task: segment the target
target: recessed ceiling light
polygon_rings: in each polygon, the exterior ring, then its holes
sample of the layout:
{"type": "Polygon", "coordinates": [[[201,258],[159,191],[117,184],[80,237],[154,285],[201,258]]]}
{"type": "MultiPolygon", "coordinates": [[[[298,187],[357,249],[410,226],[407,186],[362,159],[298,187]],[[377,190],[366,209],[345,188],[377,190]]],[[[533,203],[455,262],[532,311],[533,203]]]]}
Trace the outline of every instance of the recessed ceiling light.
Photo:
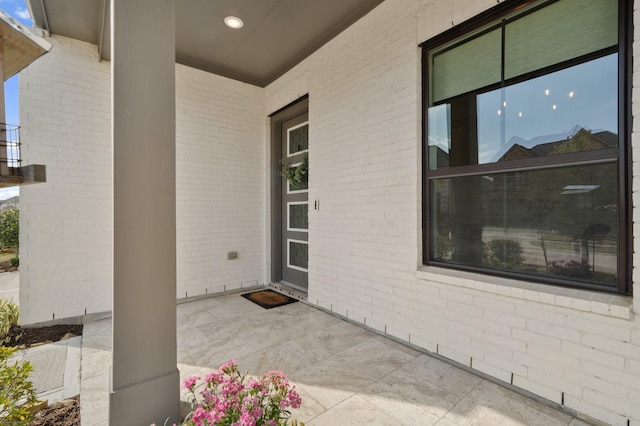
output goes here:
{"type": "Polygon", "coordinates": [[[228,16],[224,18],[224,22],[227,27],[234,29],[239,29],[243,27],[244,26],[244,22],[240,18],[233,16],[228,16]]]}

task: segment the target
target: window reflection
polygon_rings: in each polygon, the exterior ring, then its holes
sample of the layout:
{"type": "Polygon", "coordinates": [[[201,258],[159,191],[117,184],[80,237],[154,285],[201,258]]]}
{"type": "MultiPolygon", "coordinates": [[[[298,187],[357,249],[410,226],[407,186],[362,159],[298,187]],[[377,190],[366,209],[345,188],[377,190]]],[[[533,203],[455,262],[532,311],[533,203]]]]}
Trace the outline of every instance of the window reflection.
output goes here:
{"type": "Polygon", "coordinates": [[[552,73],[478,95],[471,93],[450,99],[447,103],[429,108],[428,120],[429,169],[466,165],[482,164],[611,148],[618,146],[617,85],[617,54],[613,54],[552,73]]]}
{"type": "Polygon", "coordinates": [[[503,161],[617,147],[617,82],[615,78],[617,71],[617,53],[524,82],[486,93],[477,96],[478,112],[479,164],[503,161]]]}
{"type": "Polygon", "coordinates": [[[449,155],[451,144],[451,121],[450,123],[451,110],[449,104],[443,104],[429,108],[427,116],[428,126],[429,132],[428,137],[429,155],[429,169],[434,170],[439,168],[448,167],[450,162],[449,155]]]}
{"type": "Polygon", "coordinates": [[[431,259],[451,263],[494,269],[583,280],[613,285],[617,282],[617,262],[618,230],[616,184],[617,163],[584,166],[440,179],[431,181],[431,190],[434,197],[431,206],[431,259]]]}

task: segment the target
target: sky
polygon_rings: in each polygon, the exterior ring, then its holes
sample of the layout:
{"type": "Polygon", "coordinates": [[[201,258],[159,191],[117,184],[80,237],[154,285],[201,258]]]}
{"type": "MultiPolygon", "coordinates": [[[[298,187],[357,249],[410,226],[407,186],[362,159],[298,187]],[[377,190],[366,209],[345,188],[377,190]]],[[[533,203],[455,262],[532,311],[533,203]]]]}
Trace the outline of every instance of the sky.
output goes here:
{"type": "MultiPolygon", "coordinates": [[[[617,114],[618,96],[617,78],[618,68],[618,57],[616,53],[494,90],[476,95],[477,117],[477,138],[478,164],[497,162],[515,143],[528,148],[541,143],[565,139],[581,128],[592,131],[607,131],[618,134],[618,118],[617,114]]],[[[428,108],[429,146],[439,146],[444,152],[450,152],[453,132],[451,128],[451,104],[446,103],[428,108]]]]}
{"type": "MultiPolygon", "coordinates": [[[[19,125],[18,90],[18,74],[5,82],[5,95],[6,117],[6,123],[9,124],[19,125]]],[[[0,8],[15,19],[29,27],[33,26],[29,15],[25,0],[0,0],[0,8]]],[[[19,187],[13,187],[9,188],[0,188],[0,201],[20,194],[19,193],[19,187]]]]}

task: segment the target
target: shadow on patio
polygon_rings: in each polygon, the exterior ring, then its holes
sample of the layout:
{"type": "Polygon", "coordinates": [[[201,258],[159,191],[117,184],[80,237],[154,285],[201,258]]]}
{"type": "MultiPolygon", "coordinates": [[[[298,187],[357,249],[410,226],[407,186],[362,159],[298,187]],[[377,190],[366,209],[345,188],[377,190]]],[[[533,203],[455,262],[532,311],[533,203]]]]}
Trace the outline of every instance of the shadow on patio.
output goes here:
{"type": "MultiPolygon", "coordinates": [[[[587,424],[566,414],[506,389],[472,374],[300,302],[268,310],[262,308],[234,293],[178,305],[178,358],[181,380],[192,375],[204,375],[230,359],[237,358],[239,369],[257,375],[273,369],[284,371],[300,392],[303,402],[301,410],[294,410],[293,417],[310,425],[542,425],[578,425],[587,424]]],[[[85,325],[82,354],[81,405],[83,425],[108,425],[109,371],[111,363],[111,318],[85,325]]]]}

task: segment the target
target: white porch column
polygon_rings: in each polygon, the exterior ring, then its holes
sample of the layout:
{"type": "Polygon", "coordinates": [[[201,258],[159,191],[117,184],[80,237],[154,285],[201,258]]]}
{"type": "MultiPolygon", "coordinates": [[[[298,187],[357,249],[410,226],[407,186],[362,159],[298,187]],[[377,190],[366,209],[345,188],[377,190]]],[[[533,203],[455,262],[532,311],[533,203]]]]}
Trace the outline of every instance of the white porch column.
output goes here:
{"type": "Polygon", "coordinates": [[[114,280],[113,303],[113,366],[111,374],[110,425],[148,425],[153,422],[162,425],[168,417],[170,425],[179,421],[179,374],[177,369],[176,336],[176,267],[175,158],[175,69],[174,0],[111,0],[112,65],[113,174],[114,188],[114,280]]]}

